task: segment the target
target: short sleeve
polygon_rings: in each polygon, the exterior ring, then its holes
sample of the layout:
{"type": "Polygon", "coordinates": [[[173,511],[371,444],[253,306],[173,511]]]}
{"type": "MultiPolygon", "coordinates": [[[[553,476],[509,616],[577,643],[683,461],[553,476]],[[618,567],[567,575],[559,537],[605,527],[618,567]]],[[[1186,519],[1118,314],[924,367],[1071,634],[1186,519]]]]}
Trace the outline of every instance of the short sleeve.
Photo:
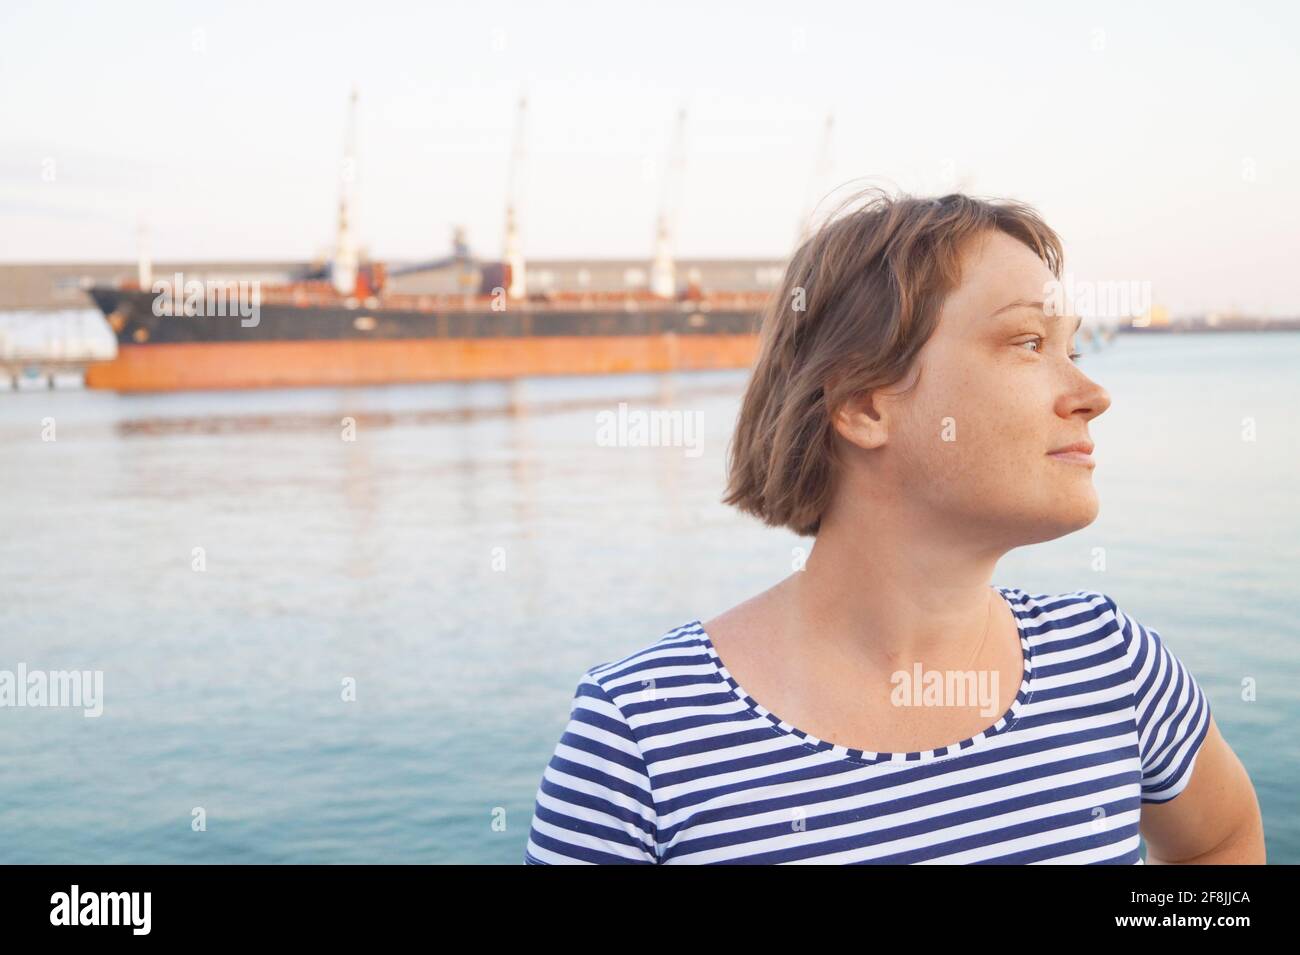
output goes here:
{"type": "Polygon", "coordinates": [[[642,752],[628,722],[603,687],[589,671],[583,675],[574,694],[569,720],[540,781],[524,860],[525,864],[657,864],[656,848],[657,817],[651,783],[642,752]]]}
{"type": "Polygon", "coordinates": [[[1147,628],[1118,608],[1110,597],[1106,598],[1115,614],[1124,639],[1133,691],[1142,767],[1141,799],[1142,803],[1160,803],[1170,801],[1180,793],[1191,779],[1197,754],[1208,731],[1211,712],[1208,699],[1190,671],[1166,645],[1158,631],[1147,628]]]}

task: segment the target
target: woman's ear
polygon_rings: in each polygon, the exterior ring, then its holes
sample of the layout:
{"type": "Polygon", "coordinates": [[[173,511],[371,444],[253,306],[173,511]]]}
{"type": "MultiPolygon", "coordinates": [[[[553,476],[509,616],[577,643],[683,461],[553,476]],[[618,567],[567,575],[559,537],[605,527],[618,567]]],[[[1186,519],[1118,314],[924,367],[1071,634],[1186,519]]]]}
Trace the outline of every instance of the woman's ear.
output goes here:
{"type": "Polygon", "coordinates": [[[883,446],[887,437],[887,420],[877,405],[873,391],[865,391],[854,394],[842,401],[831,415],[832,424],[838,434],[853,445],[867,450],[883,446]]]}

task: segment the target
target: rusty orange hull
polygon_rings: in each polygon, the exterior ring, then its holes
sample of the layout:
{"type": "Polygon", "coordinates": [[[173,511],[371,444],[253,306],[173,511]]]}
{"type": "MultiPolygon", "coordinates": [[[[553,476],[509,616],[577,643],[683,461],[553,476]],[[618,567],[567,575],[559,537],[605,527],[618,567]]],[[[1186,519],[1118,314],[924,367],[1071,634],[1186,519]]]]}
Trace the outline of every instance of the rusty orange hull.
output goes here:
{"type": "Polygon", "coordinates": [[[665,334],[504,339],[328,340],[244,342],[202,342],[137,345],[120,344],[116,359],[92,365],[86,371],[86,386],[122,392],[379,384],[509,378],[542,375],[572,375],[747,368],[757,357],[758,336],[754,334],[679,335],[665,334]]]}

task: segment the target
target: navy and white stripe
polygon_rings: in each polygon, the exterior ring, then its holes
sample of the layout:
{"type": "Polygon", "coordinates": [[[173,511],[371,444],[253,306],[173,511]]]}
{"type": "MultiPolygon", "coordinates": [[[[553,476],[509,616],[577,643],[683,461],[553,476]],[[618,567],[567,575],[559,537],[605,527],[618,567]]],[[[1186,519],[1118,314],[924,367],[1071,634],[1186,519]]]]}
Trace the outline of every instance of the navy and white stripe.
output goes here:
{"type": "Polygon", "coordinates": [[[750,698],[727,672],[699,620],[672,630],[638,652],[588,669],[577,685],[567,726],[538,786],[525,860],[529,864],[890,863],[1077,863],[1140,864],[1138,823],[1141,804],[1172,800],[1187,784],[1210,721],[1209,699],[1156,631],[1142,626],[1099,591],[1032,596],[1016,588],[997,587],[1018,620],[1025,666],[1020,692],[1004,717],[977,736],[940,749],[909,753],[873,753],[828,743],[791,726],[750,698]]]}

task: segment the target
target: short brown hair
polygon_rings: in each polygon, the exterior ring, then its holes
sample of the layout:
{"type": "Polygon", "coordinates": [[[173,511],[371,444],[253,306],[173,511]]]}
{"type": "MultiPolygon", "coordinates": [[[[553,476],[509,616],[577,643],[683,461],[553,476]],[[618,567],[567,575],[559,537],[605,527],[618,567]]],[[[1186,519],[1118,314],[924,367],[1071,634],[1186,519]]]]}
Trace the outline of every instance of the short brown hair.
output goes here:
{"type": "Polygon", "coordinates": [[[835,451],[831,414],[845,399],[901,381],[935,328],[944,298],[960,284],[960,254],[967,240],[988,230],[1000,230],[1030,247],[1059,279],[1064,259],[1060,239],[1030,206],[1014,200],[981,199],[958,193],[932,198],[891,195],[873,186],[842,202],[837,212],[868,196],[868,202],[845,216],[832,216],[791,256],[781,285],[762,311],[759,354],[745,392],[728,456],[729,483],[723,501],[772,525],[786,527],[803,536],[815,536],[831,496],[835,451]]]}

